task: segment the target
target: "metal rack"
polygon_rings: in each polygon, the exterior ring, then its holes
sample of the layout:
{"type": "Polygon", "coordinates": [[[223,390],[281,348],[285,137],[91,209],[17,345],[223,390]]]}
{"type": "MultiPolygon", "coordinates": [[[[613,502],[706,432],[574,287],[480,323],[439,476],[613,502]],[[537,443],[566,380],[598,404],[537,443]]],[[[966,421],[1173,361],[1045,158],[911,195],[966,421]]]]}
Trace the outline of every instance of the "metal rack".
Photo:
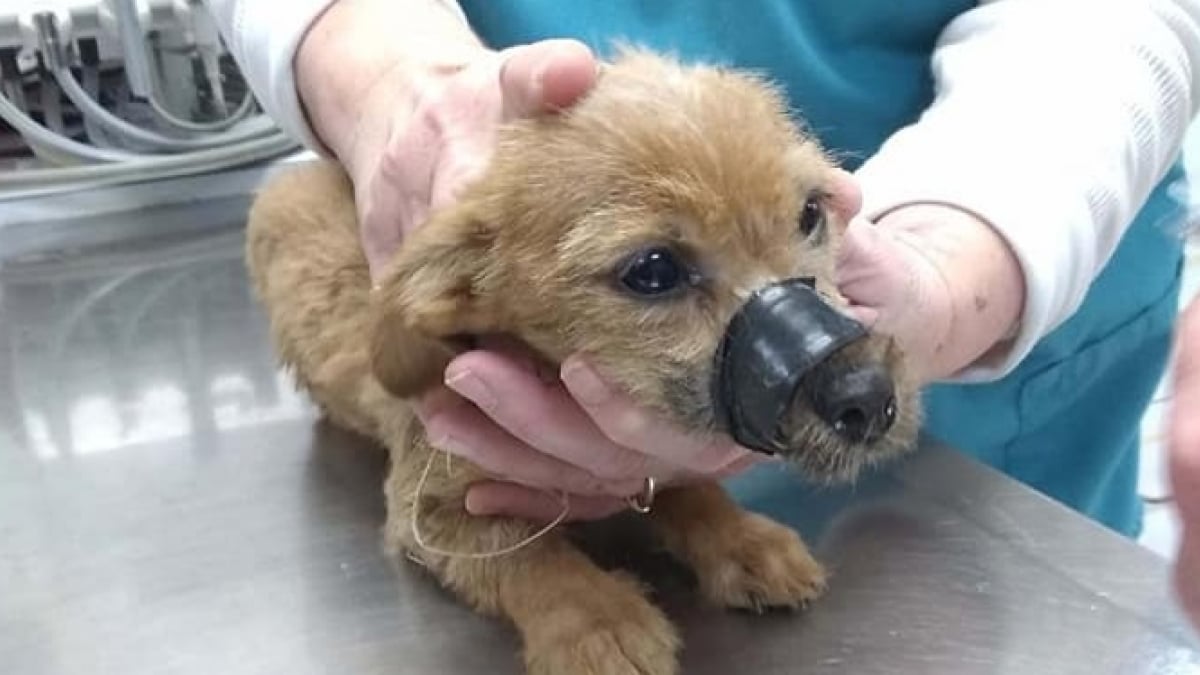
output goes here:
{"type": "Polygon", "coordinates": [[[212,17],[198,0],[63,0],[31,6],[32,2],[0,2],[0,168],[0,201],[185,176],[256,164],[294,152],[297,146],[262,115],[235,63],[223,46],[212,17]]]}

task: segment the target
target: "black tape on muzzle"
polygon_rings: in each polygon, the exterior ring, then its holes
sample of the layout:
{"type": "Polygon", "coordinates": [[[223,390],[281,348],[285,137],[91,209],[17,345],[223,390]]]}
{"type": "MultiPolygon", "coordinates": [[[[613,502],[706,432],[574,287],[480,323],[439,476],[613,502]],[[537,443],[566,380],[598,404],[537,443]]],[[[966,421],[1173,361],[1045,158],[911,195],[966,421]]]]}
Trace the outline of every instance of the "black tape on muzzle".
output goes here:
{"type": "Polygon", "coordinates": [[[714,383],[714,398],[719,418],[736,441],[747,448],[770,454],[787,450],[782,424],[803,377],[815,366],[843,347],[867,335],[866,327],[832,308],[813,288],[811,279],[796,278],[763,287],[755,292],[730,321],[717,355],[714,383]]]}

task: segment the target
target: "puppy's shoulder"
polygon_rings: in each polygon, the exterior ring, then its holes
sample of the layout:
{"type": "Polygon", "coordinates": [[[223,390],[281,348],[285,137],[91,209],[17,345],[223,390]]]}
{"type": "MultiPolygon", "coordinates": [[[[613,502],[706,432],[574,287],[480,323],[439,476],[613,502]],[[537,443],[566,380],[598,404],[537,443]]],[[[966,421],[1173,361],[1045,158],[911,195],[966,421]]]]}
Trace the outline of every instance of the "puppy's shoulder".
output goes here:
{"type": "Polygon", "coordinates": [[[292,230],[309,225],[327,228],[342,224],[346,230],[354,231],[356,224],[352,185],[347,175],[336,163],[325,160],[315,160],[285,169],[267,181],[258,192],[250,212],[250,229],[278,226],[292,230]]]}
{"type": "Polygon", "coordinates": [[[277,279],[279,288],[294,289],[299,280],[313,277],[320,271],[360,269],[365,277],[366,264],[359,245],[356,213],[350,181],[338,165],[322,160],[287,168],[268,180],[259,191],[248,215],[246,238],[246,261],[261,295],[267,297],[267,279],[277,279]]]}

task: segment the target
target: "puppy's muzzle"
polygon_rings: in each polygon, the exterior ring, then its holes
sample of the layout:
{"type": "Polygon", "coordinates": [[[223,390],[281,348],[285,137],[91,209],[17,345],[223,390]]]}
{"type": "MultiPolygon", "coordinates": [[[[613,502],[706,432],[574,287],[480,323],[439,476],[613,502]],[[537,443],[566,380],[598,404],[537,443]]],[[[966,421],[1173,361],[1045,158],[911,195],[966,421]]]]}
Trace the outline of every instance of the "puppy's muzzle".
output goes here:
{"type": "Polygon", "coordinates": [[[852,443],[871,443],[882,437],[895,421],[896,407],[893,382],[883,363],[858,363],[843,359],[830,360],[831,356],[849,345],[867,337],[867,328],[828,305],[814,289],[813,279],[797,277],[758,289],[731,319],[718,351],[713,387],[718,419],[740,445],[770,454],[792,451],[782,428],[792,406],[807,404],[819,419],[843,439],[852,443]]]}

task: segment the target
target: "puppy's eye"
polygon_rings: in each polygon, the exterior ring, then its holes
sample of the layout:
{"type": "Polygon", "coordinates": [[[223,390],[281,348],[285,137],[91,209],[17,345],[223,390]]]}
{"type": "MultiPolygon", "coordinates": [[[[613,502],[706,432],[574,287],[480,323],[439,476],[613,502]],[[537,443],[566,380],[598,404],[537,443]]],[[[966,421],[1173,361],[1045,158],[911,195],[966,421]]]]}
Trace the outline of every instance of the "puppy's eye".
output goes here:
{"type": "Polygon", "coordinates": [[[809,237],[823,228],[825,221],[825,210],[820,196],[810,196],[806,201],[800,213],[798,227],[802,236],[809,237]]]}
{"type": "Polygon", "coordinates": [[[691,276],[687,268],[673,251],[665,247],[653,247],[635,253],[623,266],[618,279],[624,288],[639,296],[661,296],[681,288],[690,281],[691,276]]]}

